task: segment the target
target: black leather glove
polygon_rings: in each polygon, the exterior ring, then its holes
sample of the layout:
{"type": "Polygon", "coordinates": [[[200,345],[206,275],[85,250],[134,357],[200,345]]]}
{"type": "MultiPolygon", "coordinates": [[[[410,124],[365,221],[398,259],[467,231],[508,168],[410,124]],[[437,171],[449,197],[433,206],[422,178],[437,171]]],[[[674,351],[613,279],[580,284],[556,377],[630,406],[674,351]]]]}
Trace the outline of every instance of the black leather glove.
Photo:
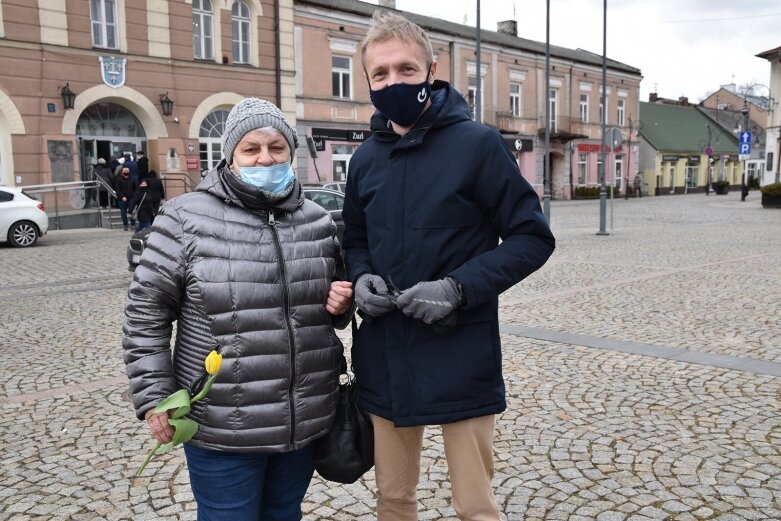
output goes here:
{"type": "Polygon", "coordinates": [[[441,320],[450,314],[464,302],[459,290],[456,281],[449,276],[441,280],[421,282],[404,291],[396,298],[396,306],[406,315],[421,320],[427,324],[432,324],[441,320]]]}
{"type": "Polygon", "coordinates": [[[356,304],[363,312],[373,317],[378,317],[390,311],[395,308],[393,298],[385,282],[380,276],[367,273],[360,276],[356,281],[354,291],[356,304]]]}

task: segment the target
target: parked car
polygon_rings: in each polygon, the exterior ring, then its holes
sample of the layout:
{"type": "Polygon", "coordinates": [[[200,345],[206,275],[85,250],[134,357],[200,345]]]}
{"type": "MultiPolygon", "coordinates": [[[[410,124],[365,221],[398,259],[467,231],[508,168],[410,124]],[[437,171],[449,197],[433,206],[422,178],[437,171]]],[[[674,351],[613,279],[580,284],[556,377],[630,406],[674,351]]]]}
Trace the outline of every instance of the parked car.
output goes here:
{"type": "Polygon", "coordinates": [[[329,182],[322,184],[322,188],[330,189],[341,192],[341,193],[345,193],[346,182],[342,181],[337,181],[333,182],[329,182]]]}
{"type": "MultiPolygon", "coordinates": [[[[323,188],[315,188],[304,186],[304,194],[306,198],[318,204],[329,211],[337,227],[337,236],[341,245],[344,226],[342,215],[342,210],[344,203],[344,194],[336,191],[323,188]]],[[[129,270],[133,271],[140,261],[140,258],[146,245],[147,240],[152,228],[146,228],[133,234],[130,239],[127,251],[127,257],[129,265],[129,270]]]]}
{"type": "Polygon", "coordinates": [[[46,234],[48,230],[48,216],[45,211],[43,204],[33,196],[24,192],[22,188],[1,186],[0,191],[0,243],[7,242],[16,247],[28,247],[34,245],[40,237],[46,234]]]}

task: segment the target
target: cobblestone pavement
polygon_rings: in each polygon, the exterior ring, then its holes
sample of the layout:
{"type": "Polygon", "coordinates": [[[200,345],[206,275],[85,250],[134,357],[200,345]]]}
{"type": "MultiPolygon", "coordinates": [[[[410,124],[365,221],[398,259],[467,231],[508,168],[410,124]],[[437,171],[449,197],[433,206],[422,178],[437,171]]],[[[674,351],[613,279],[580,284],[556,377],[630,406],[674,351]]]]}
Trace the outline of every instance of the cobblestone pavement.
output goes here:
{"type": "MultiPolygon", "coordinates": [[[[762,209],[754,191],[743,204],[738,194],[649,198],[613,202],[615,228],[608,237],[595,236],[599,223],[597,202],[552,202],[552,222],[559,248],[541,271],[505,293],[500,300],[508,410],[497,419],[495,489],[505,520],[781,520],[781,379],[774,370],[781,357],[781,211],[762,209]],[[685,363],[663,356],[673,348],[688,355],[685,363]],[[612,346],[633,347],[624,353],[612,346]]],[[[143,422],[136,421],[127,398],[120,343],[121,320],[127,282],[125,251],[127,231],[81,230],[50,233],[33,249],[0,248],[0,465],[0,520],[175,520],[196,518],[183,455],[179,449],[152,462],[140,479],[132,476],[151,444],[143,422]]],[[[376,490],[372,471],[355,485],[341,486],[314,479],[304,504],[305,520],[372,520],[376,490]]],[[[419,498],[420,519],[455,521],[439,429],[430,427],[426,434],[419,498]]],[[[349,347],[349,333],[339,333],[349,347]]]]}

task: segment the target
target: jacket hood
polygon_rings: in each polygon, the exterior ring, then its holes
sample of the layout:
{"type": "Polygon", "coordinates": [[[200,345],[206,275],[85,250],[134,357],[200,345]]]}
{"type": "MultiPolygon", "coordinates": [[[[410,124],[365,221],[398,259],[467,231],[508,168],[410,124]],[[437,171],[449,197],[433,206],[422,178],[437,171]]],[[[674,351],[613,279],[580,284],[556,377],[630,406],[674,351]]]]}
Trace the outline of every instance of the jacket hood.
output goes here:
{"type": "Polygon", "coordinates": [[[238,179],[227,167],[227,163],[224,158],[196,187],[196,191],[204,191],[227,202],[251,211],[260,209],[287,212],[293,212],[303,204],[304,198],[303,190],[297,179],[293,181],[294,185],[292,191],[287,195],[279,199],[271,198],[269,193],[247,184],[238,179]],[[244,203],[248,196],[255,200],[258,204],[249,205],[244,203]],[[242,194],[235,188],[240,186],[242,194]],[[227,176],[231,176],[230,181],[227,176]]]}
{"type": "MultiPolygon", "coordinates": [[[[421,116],[409,132],[420,130],[426,131],[430,128],[445,127],[459,122],[471,120],[469,108],[463,96],[447,82],[440,80],[435,80],[432,85],[432,104],[421,116]]],[[[374,136],[381,141],[392,141],[398,139],[399,135],[394,132],[387,117],[377,110],[372,117],[370,126],[374,136]]]]}

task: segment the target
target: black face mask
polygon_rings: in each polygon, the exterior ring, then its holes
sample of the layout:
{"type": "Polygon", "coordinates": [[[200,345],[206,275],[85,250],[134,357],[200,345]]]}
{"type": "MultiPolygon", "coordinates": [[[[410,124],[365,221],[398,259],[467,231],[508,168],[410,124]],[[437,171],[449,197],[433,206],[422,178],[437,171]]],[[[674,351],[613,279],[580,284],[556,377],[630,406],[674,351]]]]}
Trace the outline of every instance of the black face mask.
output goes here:
{"type": "Polygon", "coordinates": [[[380,90],[370,90],[370,98],[374,106],[391,121],[404,127],[411,126],[418,119],[431,95],[431,84],[427,80],[418,84],[411,84],[397,83],[386,87],[380,90]]]}

